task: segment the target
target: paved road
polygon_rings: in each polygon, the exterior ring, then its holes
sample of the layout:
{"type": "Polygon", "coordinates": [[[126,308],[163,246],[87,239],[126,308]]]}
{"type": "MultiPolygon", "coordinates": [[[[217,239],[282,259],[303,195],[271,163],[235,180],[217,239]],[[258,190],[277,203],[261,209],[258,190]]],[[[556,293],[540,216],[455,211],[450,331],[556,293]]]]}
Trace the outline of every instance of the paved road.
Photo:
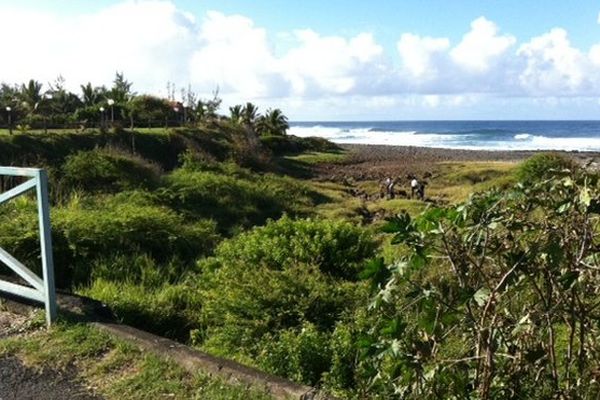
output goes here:
{"type": "MultiPolygon", "coordinates": [[[[11,356],[0,356],[0,400],[87,400],[98,400],[102,398],[92,394],[82,385],[78,382],[75,376],[75,371],[69,371],[55,370],[48,368],[39,369],[26,367],[18,358],[11,356]]],[[[20,333],[27,322],[26,317],[6,312],[0,310],[0,340],[20,333]]]]}

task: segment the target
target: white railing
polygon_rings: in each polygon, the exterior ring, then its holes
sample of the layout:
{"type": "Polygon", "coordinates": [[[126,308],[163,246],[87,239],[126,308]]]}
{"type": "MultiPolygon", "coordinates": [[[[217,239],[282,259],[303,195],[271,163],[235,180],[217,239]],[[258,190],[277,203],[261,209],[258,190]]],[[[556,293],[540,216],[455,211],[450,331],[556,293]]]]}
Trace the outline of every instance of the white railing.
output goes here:
{"type": "Polygon", "coordinates": [[[31,286],[27,286],[3,280],[0,280],[0,291],[44,303],[46,312],[46,319],[48,326],[55,320],[57,311],[54,278],[51,232],[48,195],[48,180],[46,172],[42,169],[7,167],[0,167],[0,176],[16,176],[29,178],[28,180],[5,192],[0,194],[0,204],[6,202],[31,190],[36,189],[38,218],[40,237],[40,244],[43,278],[39,277],[5,250],[0,247],[0,261],[11,269],[31,286]]]}

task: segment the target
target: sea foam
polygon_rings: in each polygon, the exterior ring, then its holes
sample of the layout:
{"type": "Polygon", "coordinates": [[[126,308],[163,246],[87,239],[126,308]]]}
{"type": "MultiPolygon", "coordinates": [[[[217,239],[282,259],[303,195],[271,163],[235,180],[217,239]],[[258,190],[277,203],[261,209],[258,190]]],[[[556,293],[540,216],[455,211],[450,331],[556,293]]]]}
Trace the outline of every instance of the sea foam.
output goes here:
{"type": "Polygon", "coordinates": [[[474,150],[555,150],[578,151],[600,151],[600,137],[551,137],[527,133],[520,133],[505,137],[489,138],[484,134],[470,133],[435,133],[412,131],[395,131],[377,130],[373,127],[350,128],[342,126],[324,126],[319,124],[312,126],[292,126],[289,130],[289,134],[301,137],[322,137],[339,144],[359,144],[409,146],[474,150]]]}

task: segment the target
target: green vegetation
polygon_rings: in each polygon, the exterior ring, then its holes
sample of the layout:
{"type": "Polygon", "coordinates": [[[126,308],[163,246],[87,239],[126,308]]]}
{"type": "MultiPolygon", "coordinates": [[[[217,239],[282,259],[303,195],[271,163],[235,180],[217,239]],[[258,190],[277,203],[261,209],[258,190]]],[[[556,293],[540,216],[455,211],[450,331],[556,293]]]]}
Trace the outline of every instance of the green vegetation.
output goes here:
{"type": "Polygon", "coordinates": [[[173,362],[143,352],[134,346],[116,339],[89,326],[62,321],[50,331],[37,331],[24,337],[0,340],[0,356],[13,355],[24,361],[26,365],[36,369],[47,368],[72,371],[72,366],[76,365],[77,377],[106,399],[155,399],[163,397],[186,399],[232,400],[237,399],[262,400],[271,399],[271,396],[257,390],[225,383],[219,379],[202,374],[190,374],[173,362]]]}
{"type": "Polygon", "coordinates": [[[574,166],[573,161],[557,153],[540,153],[530,158],[521,164],[518,170],[517,177],[523,182],[530,182],[548,178],[563,170],[571,170],[574,166]]]}
{"type": "MultiPolygon", "coordinates": [[[[473,196],[468,202],[455,207],[431,209],[414,220],[405,214],[390,221],[384,230],[395,235],[393,243],[404,248],[403,255],[397,263],[387,268],[381,259],[370,264],[365,276],[371,276],[375,294],[371,304],[373,325],[366,333],[364,361],[372,372],[373,389],[387,399],[398,394],[403,398],[435,399],[440,397],[467,398],[596,398],[600,389],[592,377],[598,369],[597,358],[589,356],[598,352],[596,313],[599,296],[597,235],[600,209],[598,202],[600,194],[597,177],[574,169],[543,172],[544,179],[517,185],[507,193],[492,191],[473,196]]],[[[537,164],[541,159],[537,155],[530,164],[537,164]]],[[[527,161],[522,168],[526,170],[530,167],[527,161]]]]}
{"type": "MultiPolygon", "coordinates": [[[[591,398],[597,395],[598,288],[597,220],[599,192],[597,177],[580,171],[572,161],[556,154],[539,154],[519,165],[508,162],[440,163],[432,166],[426,203],[400,195],[391,200],[380,198],[376,179],[310,179],[323,163],[333,167],[353,163],[351,154],[324,140],[286,136],[287,120],[280,110],[269,110],[262,116],[252,103],[231,107],[229,117],[217,115],[220,99],[199,100],[189,91],[184,102],[134,95],[123,75],[117,75],[112,89],[84,86],[79,100],[57,85],[47,105],[35,80],[21,87],[1,87],[0,100],[11,93],[25,103],[15,108],[15,117],[25,125],[20,133],[0,135],[0,164],[45,166],[50,171],[54,251],[58,286],[106,302],[118,320],[303,383],[319,386],[343,398],[591,398]],[[84,125],[68,131],[51,128],[85,117],[84,125]]],[[[156,362],[87,328],[65,324],[51,334],[0,343],[1,351],[32,357],[28,348],[40,349],[45,362],[84,364],[85,378],[99,381],[104,374],[117,383],[105,389],[107,396],[151,397],[138,391],[149,379],[152,397],[167,389],[184,399],[195,394],[197,379],[178,372],[169,372],[156,362]]],[[[37,224],[33,199],[23,197],[0,209],[0,244],[35,269],[39,262],[37,224]]],[[[220,398],[205,378],[198,378],[207,389],[205,398],[220,398]]],[[[16,183],[2,180],[2,188],[16,183]]]]}

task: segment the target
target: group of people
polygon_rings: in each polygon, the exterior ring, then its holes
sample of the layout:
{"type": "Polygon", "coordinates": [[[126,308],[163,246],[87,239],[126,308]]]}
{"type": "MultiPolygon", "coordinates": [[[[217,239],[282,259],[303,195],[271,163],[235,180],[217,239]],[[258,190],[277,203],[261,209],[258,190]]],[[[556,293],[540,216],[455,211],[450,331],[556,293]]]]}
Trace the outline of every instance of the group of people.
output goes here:
{"type": "MultiPolygon", "coordinates": [[[[410,197],[411,199],[416,196],[418,199],[423,200],[425,199],[425,187],[427,183],[424,181],[419,181],[415,176],[411,175],[407,177],[410,181],[411,194],[410,197]]],[[[381,186],[380,198],[386,197],[387,199],[391,199],[395,198],[395,185],[398,183],[399,179],[394,179],[388,176],[383,182],[381,186]]]]}

